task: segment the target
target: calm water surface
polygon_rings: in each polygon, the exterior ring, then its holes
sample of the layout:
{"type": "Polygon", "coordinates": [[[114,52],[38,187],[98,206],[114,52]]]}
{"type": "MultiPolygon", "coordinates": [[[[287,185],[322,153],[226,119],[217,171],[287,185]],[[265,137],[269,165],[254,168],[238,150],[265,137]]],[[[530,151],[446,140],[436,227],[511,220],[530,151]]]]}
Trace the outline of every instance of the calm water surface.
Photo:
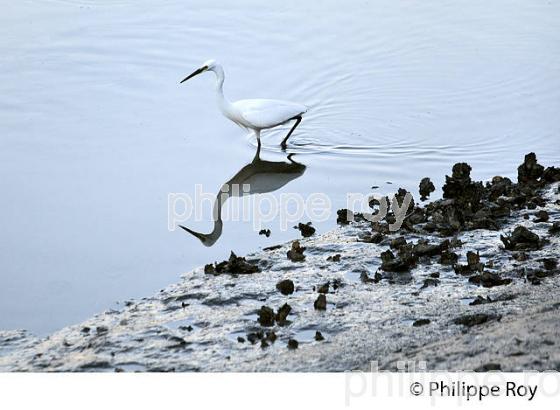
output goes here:
{"type": "MultiPolygon", "coordinates": [[[[220,114],[214,102],[212,74],[202,75],[180,86],[178,81],[212,57],[226,66],[225,94],[234,99],[257,97],[293,100],[310,106],[310,111],[294,135],[286,154],[277,146],[287,128],[266,135],[260,160],[288,163],[287,154],[306,169],[273,194],[328,192],[334,209],[345,206],[347,192],[371,192],[371,186],[380,185],[377,192],[390,193],[400,186],[416,191],[419,179],[429,175],[438,187],[454,162],[467,161],[474,167],[474,178],[485,179],[497,174],[512,176],[524,153],[534,150],[542,163],[559,165],[560,107],[560,4],[547,1],[370,1],[305,3],[297,1],[169,1],[156,4],[146,1],[3,1],[0,19],[0,211],[0,323],[1,329],[24,328],[42,334],[81,320],[126,299],[145,296],[176,280],[179,274],[201,264],[227,257],[231,249],[241,254],[296,237],[296,231],[280,232],[278,220],[268,223],[272,237],[258,236],[251,221],[224,223],[222,236],[209,248],[183,232],[167,230],[167,197],[170,192],[193,194],[196,183],[212,194],[253,160],[256,143],[220,114]]],[[[186,224],[205,233],[213,229],[209,206],[206,218],[186,224]]],[[[335,226],[334,216],[316,225],[322,232],[335,226]]]]}

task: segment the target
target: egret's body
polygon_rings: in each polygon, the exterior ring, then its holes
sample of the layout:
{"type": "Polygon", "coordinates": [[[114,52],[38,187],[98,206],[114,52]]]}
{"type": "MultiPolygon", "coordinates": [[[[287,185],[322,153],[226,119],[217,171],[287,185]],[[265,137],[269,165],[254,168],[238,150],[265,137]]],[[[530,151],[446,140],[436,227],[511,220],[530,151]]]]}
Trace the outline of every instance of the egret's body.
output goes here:
{"type": "Polygon", "coordinates": [[[216,77],[216,93],[218,105],[222,113],[229,119],[243,128],[252,130],[255,134],[260,145],[260,130],[272,128],[286,123],[293,120],[297,121],[282,142],[282,147],[286,148],[286,142],[294,130],[301,121],[303,114],[307,111],[307,107],[301,104],[286,101],[267,99],[248,99],[231,102],[224,96],[223,85],[225,78],[224,70],[221,65],[212,60],[208,60],[203,66],[181,81],[181,83],[197,75],[206,71],[211,71],[215,73],[216,77]]]}

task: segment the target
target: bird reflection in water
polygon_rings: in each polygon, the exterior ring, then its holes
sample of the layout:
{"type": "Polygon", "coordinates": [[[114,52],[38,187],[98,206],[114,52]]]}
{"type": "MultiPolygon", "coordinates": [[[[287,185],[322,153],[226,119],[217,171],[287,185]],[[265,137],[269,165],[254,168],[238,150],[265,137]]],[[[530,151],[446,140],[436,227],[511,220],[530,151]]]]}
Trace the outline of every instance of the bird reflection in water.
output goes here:
{"type": "Polygon", "coordinates": [[[292,159],[293,153],[287,156],[288,162],[282,161],[266,161],[260,159],[260,151],[261,147],[259,142],[256,153],[252,161],[243,167],[228,181],[224,184],[216,196],[213,207],[213,212],[214,226],[212,231],[206,234],[198,232],[181,225],[180,227],[200,240],[202,244],[208,247],[214,245],[221,235],[223,227],[222,214],[222,208],[227,200],[233,196],[240,197],[255,194],[269,193],[278,190],[293,180],[299,177],[305,172],[306,166],[297,162],[292,159]]]}

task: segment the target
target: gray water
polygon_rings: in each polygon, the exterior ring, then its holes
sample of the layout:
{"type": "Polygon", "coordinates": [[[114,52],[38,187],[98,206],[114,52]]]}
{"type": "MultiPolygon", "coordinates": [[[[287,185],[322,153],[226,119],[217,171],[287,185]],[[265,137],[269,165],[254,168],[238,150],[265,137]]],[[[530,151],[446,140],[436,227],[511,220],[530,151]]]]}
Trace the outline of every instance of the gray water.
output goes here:
{"type": "MultiPolygon", "coordinates": [[[[419,179],[428,175],[438,187],[454,162],[465,161],[472,165],[475,179],[486,179],[498,174],[512,177],[525,152],[535,151],[543,164],[559,165],[560,95],[559,4],[545,1],[443,1],[413,2],[401,1],[341,2],[251,1],[224,2],[186,1],[42,1],[1,2],[0,28],[0,227],[0,329],[24,328],[42,334],[82,320],[121,301],[147,295],[177,280],[180,274],[202,264],[227,257],[231,249],[240,254],[296,237],[297,230],[280,231],[278,223],[270,223],[271,238],[257,235],[250,221],[225,223],[222,235],[213,247],[205,247],[182,231],[168,231],[167,198],[170,192],[194,193],[195,183],[213,194],[255,156],[255,141],[220,115],[214,101],[212,76],[208,73],[179,86],[178,81],[212,57],[226,67],[225,92],[232,100],[257,97],[293,100],[311,107],[284,154],[277,145],[288,127],[265,134],[261,159],[286,162],[288,152],[307,170],[273,194],[327,192],[334,210],[345,206],[347,192],[389,192],[401,186],[416,192],[419,179]]],[[[211,214],[187,225],[202,231],[211,230],[211,214]]],[[[322,233],[335,225],[335,216],[316,225],[322,233]]]]}

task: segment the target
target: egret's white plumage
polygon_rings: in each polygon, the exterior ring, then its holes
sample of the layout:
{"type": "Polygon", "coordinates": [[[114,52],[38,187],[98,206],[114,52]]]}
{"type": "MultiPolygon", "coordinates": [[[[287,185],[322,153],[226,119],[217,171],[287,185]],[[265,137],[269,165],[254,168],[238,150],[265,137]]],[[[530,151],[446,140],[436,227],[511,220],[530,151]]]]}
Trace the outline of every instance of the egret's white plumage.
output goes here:
{"type": "Polygon", "coordinates": [[[206,71],[213,71],[216,76],[216,92],[218,104],[220,109],[225,116],[240,126],[254,131],[260,145],[260,131],[282,125],[292,120],[296,121],[294,125],[282,142],[282,146],[285,148],[287,140],[302,119],[302,115],[307,111],[307,107],[301,104],[281,100],[263,99],[250,99],[240,100],[232,103],[224,97],[223,86],[225,75],[222,66],[213,60],[209,60],[201,67],[181,81],[181,83],[197,75],[206,71]]]}
{"type": "Polygon", "coordinates": [[[268,129],[283,124],[304,113],[308,110],[306,106],[299,104],[280,100],[264,99],[247,99],[234,102],[233,105],[240,113],[245,120],[248,128],[253,128],[268,129]]]}

